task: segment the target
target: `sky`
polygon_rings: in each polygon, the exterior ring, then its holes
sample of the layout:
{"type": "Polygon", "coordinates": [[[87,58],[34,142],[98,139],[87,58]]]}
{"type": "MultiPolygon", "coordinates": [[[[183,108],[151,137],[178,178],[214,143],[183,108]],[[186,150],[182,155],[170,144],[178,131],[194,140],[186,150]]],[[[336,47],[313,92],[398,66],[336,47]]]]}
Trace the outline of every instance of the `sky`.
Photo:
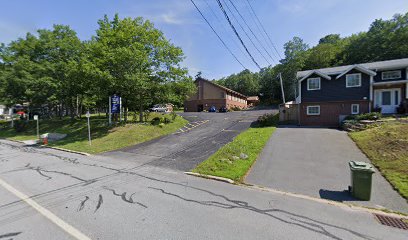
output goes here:
{"type": "MultiPolygon", "coordinates": [[[[61,24],[68,25],[77,32],[80,40],[89,40],[98,27],[97,20],[102,18],[105,14],[112,18],[116,12],[121,17],[136,17],[141,16],[152,21],[173,44],[182,48],[185,55],[182,65],[188,68],[192,77],[200,70],[203,77],[210,79],[216,79],[240,72],[244,67],[252,71],[260,70],[250,58],[232,30],[218,5],[216,0],[194,0],[201,11],[234,54],[243,66],[235,60],[200,15],[190,0],[51,0],[0,0],[0,43],[7,43],[24,36],[28,32],[34,33],[38,29],[51,29],[53,24],[61,24]]],[[[247,0],[231,0],[256,36],[256,39],[234,9],[229,0],[220,0],[224,8],[248,50],[261,67],[276,64],[284,53],[283,47],[286,42],[297,36],[301,38],[310,46],[316,45],[321,37],[335,32],[343,37],[363,31],[367,31],[371,23],[376,19],[390,19],[395,14],[408,12],[408,0],[248,0],[253,8],[256,15],[264,27],[271,41],[267,37],[251,12],[247,0]],[[245,29],[244,33],[239,24],[245,29]],[[245,32],[251,37],[246,37],[245,32]]]]}

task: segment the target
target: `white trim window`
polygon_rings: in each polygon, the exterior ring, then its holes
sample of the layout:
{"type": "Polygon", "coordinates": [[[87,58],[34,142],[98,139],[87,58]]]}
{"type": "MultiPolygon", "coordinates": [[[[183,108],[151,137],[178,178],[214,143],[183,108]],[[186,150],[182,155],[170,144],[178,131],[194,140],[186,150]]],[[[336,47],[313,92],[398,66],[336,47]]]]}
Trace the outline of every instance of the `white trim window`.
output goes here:
{"type": "Polygon", "coordinates": [[[314,105],[316,106],[307,106],[307,115],[320,115],[320,106],[318,105],[314,105]]]}
{"type": "Polygon", "coordinates": [[[394,71],[390,71],[382,72],[382,80],[385,80],[398,79],[402,77],[401,72],[400,70],[396,70],[394,71]]]}
{"type": "Polygon", "coordinates": [[[356,73],[352,74],[347,74],[346,77],[346,86],[347,88],[352,87],[361,87],[361,79],[362,77],[361,73],[356,73]]]}
{"type": "Polygon", "coordinates": [[[360,113],[359,108],[359,104],[351,104],[351,114],[355,115],[360,113]]]}
{"type": "Polygon", "coordinates": [[[316,77],[318,78],[308,78],[307,81],[307,90],[320,90],[321,82],[321,81],[320,77],[316,77]]]}

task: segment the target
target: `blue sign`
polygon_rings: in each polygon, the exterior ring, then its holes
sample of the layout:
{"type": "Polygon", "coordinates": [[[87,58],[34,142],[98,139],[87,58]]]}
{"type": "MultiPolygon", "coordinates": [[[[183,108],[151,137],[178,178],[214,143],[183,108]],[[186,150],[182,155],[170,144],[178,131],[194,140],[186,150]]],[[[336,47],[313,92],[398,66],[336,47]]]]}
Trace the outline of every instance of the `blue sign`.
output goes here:
{"type": "Polygon", "coordinates": [[[111,113],[120,113],[120,109],[121,99],[119,96],[115,95],[114,94],[111,98],[111,113]]]}

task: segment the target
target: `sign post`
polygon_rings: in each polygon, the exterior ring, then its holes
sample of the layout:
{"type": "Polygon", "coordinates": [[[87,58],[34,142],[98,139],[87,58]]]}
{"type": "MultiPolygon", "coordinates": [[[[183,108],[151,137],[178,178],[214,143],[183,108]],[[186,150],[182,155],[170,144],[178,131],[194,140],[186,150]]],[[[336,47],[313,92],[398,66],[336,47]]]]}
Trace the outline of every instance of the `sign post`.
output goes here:
{"type": "Polygon", "coordinates": [[[37,137],[40,141],[39,128],[39,119],[38,115],[35,115],[34,114],[33,119],[37,121],[37,125],[36,123],[37,127],[37,137]]]}
{"type": "Polygon", "coordinates": [[[90,115],[89,111],[87,111],[86,116],[87,118],[88,132],[89,145],[91,146],[91,139],[90,124],[90,115]]]}
{"type": "Polygon", "coordinates": [[[110,97],[110,124],[112,121],[112,114],[116,114],[116,117],[119,114],[121,118],[121,97],[117,96],[118,95],[114,95],[110,97]]]}

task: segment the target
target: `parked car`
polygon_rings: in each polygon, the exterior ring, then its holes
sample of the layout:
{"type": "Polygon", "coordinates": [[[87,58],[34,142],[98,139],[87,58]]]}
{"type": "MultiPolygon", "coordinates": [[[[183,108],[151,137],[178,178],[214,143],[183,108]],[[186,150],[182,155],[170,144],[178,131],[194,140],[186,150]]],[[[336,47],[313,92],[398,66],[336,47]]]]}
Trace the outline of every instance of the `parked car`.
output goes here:
{"type": "Polygon", "coordinates": [[[220,108],[219,111],[219,112],[223,112],[223,113],[227,112],[227,108],[224,106],[220,108]]]}
{"type": "Polygon", "coordinates": [[[154,105],[152,108],[148,109],[152,112],[166,112],[167,110],[167,106],[159,104],[154,105]]]}
{"type": "Polygon", "coordinates": [[[216,107],[215,106],[211,106],[209,109],[209,112],[216,112],[216,107]]]}

